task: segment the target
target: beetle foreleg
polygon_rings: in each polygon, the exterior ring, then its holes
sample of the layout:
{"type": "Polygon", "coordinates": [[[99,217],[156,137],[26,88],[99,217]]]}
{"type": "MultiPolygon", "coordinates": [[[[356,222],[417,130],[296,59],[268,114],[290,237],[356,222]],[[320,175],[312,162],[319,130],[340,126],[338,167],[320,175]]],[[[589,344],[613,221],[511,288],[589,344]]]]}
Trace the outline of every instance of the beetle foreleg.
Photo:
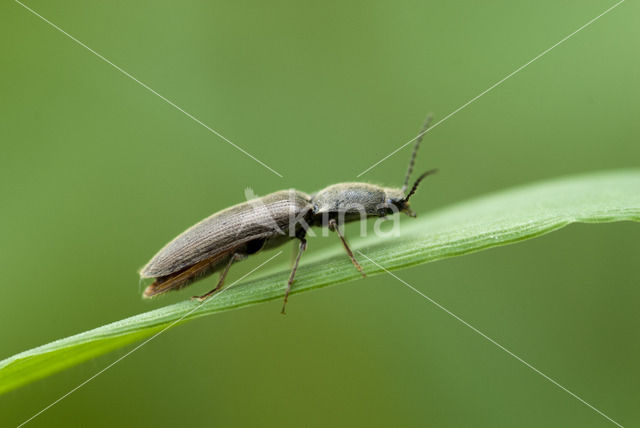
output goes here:
{"type": "Polygon", "coordinates": [[[298,254],[296,258],[288,281],[281,313],[285,315],[285,309],[289,294],[292,286],[302,253],[305,251],[307,243],[305,237],[299,237],[300,241],[298,254]]]}
{"type": "Polygon", "coordinates": [[[342,243],[348,255],[356,269],[361,273],[363,277],[367,277],[363,270],[361,266],[354,257],[353,253],[349,247],[344,236],[340,230],[338,225],[335,219],[330,219],[328,226],[331,231],[336,231],[341,240],[342,243]]]}
{"type": "Polygon", "coordinates": [[[196,299],[201,302],[202,302],[215,293],[221,289],[224,283],[225,279],[232,264],[237,260],[241,259],[242,255],[238,253],[234,253],[230,258],[228,263],[225,268],[223,272],[221,272],[219,280],[215,288],[203,295],[199,296],[193,296],[192,299],[196,299]]]}

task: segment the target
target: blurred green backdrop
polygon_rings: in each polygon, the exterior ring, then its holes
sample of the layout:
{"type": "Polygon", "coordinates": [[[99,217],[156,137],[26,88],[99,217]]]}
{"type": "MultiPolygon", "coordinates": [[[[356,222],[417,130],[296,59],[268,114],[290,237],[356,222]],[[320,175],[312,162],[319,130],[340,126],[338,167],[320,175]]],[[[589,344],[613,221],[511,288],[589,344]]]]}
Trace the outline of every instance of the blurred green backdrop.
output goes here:
{"type": "MultiPolygon", "coordinates": [[[[248,185],[259,195],[292,186],[309,192],[338,181],[353,181],[357,174],[415,135],[429,110],[440,119],[612,5],[611,1],[472,2],[420,1],[374,2],[206,1],[27,1],[29,6],[284,175],[280,179],[14,2],[1,4],[0,173],[1,218],[0,359],[47,342],[182,299],[211,288],[211,280],[160,300],[142,301],[136,272],[164,243],[201,218],[241,200],[248,185]]],[[[287,317],[279,315],[280,301],[200,319],[165,333],[31,422],[28,426],[354,426],[380,426],[605,427],[613,424],[388,276],[380,276],[291,298],[287,317]]],[[[401,271],[397,274],[625,426],[640,424],[640,296],[638,266],[640,227],[629,224],[578,225],[529,242],[401,271]]],[[[551,177],[603,169],[639,166],[640,6],[629,0],[429,133],[418,161],[418,169],[441,168],[413,201],[418,213],[499,189],[551,177]]],[[[15,426],[126,352],[122,349],[0,397],[0,426],[15,426]]],[[[407,147],[362,178],[390,185],[400,184],[410,151],[407,147]]],[[[238,279],[272,252],[238,264],[230,276],[238,279]]],[[[340,244],[334,237],[312,239],[308,249],[340,244]]]]}

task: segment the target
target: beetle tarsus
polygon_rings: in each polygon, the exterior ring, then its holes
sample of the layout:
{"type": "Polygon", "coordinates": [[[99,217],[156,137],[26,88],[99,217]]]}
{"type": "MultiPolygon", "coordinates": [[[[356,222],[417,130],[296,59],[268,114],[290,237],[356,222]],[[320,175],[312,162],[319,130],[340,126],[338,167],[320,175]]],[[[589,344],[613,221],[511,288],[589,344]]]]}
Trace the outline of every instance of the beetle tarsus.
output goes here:
{"type": "Polygon", "coordinates": [[[224,270],[221,274],[218,282],[215,288],[203,295],[199,296],[193,296],[191,300],[198,300],[199,302],[203,302],[212,295],[221,290],[228,272],[233,262],[242,257],[239,253],[235,253],[230,257],[229,261],[224,270]]]}

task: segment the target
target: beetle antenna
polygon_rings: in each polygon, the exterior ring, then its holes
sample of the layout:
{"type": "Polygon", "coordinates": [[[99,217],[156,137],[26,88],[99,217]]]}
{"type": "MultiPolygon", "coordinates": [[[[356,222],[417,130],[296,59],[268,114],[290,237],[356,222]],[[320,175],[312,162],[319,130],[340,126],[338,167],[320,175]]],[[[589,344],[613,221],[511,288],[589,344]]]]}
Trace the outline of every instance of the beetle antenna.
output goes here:
{"type": "Polygon", "coordinates": [[[433,117],[430,112],[425,119],[425,121],[421,130],[416,138],[416,143],[413,150],[407,172],[404,181],[402,189],[403,194],[407,190],[410,177],[413,170],[418,149],[424,135],[427,131],[432,121],[433,117]]]}
{"type": "Polygon", "coordinates": [[[434,174],[439,171],[437,170],[439,169],[434,169],[427,171],[420,175],[413,185],[410,191],[407,195],[402,201],[407,202],[411,196],[415,193],[421,181],[428,176],[434,174]]]}

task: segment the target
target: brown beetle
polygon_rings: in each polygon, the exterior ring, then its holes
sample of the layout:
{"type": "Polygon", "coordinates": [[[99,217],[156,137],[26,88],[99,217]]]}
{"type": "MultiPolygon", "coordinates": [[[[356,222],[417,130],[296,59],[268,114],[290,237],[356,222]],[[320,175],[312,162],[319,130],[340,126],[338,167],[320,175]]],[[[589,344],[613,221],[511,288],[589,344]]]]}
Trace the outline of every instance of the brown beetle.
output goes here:
{"type": "Polygon", "coordinates": [[[425,172],[417,179],[409,192],[405,195],[419,145],[431,121],[429,115],[416,141],[402,189],[388,188],[365,183],[341,183],[330,186],[312,195],[292,189],[280,191],[233,206],[214,214],[191,227],[163,247],[140,271],[141,278],[153,278],[154,282],[145,289],[143,297],[148,298],[173,290],[180,289],[217,271],[221,271],[219,280],[215,288],[203,295],[193,297],[202,301],[221,289],[228,271],[233,263],[261,250],[279,246],[294,238],[299,240],[299,250],[287,283],[282,313],[284,313],[287,300],[301,256],[307,245],[305,237],[310,226],[327,227],[338,234],[345,249],[353,264],[364,276],[364,272],[355,258],[339,228],[344,223],[372,217],[381,217],[400,212],[416,217],[409,207],[409,199],[415,192],[422,179],[437,171],[433,170],[425,172]]]}

